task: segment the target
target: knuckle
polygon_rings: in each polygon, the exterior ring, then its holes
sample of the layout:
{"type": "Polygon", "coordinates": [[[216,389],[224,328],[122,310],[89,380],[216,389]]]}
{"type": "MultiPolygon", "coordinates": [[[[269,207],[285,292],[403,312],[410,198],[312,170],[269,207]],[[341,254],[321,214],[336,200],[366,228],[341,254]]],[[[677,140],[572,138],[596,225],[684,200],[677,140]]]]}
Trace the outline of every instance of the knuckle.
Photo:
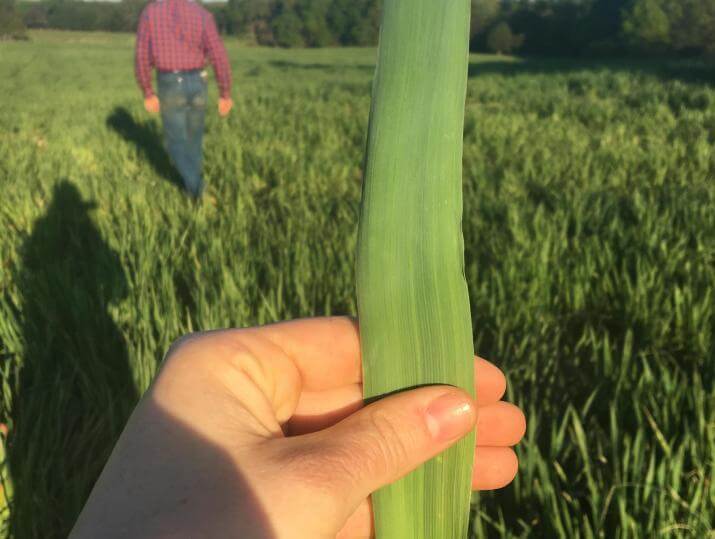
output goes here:
{"type": "Polygon", "coordinates": [[[341,494],[346,480],[353,475],[352,462],[355,457],[351,454],[349,449],[337,444],[327,444],[323,443],[307,444],[293,448],[281,457],[284,469],[283,477],[289,477],[291,483],[307,489],[312,496],[330,505],[342,498],[341,494]]]}
{"type": "Polygon", "coordinates": [[[174,341],[169,348],[163,359],[161,367],[175,367],[190,365],[194,367],[202,365],[206,366],[212,362],[211,359],[223,351],[226,346],[225,339],[222,338],[223,330],[212,330],[214,331],[196,332],[189,333],[174,341]],[[207,346],[210,345],[211,354],[207,354],[207,346]]]}
{"type": "Polygon", "coordinates": [[[398,467],[409,459],[410,453],[406,430],[399,427],[394,417],[381,410],[373,410],[367,414],[367,431],[371,433],[367,446],[366,465],[371,466],[367,472],[371,474],[385,474],[398,467]]]}
{"type": "Polygon", "coordinates": [[[186,355],[187,348],[191,348],[189,345],[193,343],[203,335],[199,332],[193,332],[184,335],[172,342],[162,361],[163,364],[172,363],[176,362],[176,357],[181,357],[186,355]]]}

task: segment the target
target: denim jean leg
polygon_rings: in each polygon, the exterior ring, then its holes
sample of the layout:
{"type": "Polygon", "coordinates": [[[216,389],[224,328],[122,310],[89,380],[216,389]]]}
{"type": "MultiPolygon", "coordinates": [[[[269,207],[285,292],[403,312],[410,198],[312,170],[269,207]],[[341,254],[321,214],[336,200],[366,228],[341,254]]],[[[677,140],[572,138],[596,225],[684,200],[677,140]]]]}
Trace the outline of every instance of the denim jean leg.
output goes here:
{"type": "Polygon", "coordinates": [[[189,138],[188,120],[189,114],[189,100],[186,90],[186,82],[184,78],[179,76],[167,77],[160,81],[160,98],[162,119],[167,148],[172,161],[182,177],[186,189],[193,196],[199,196],[201,179],[195,164],[195,160],[192,156],[192,148],[189,138]]]}
{"type": "Polygon", "coordinates": [[[203,191],[204,185],[202,177],[202,146],[205,122],[206,96],[206,91],[205,82],[199,78],[196,82],[197,90],[190,98],[189,107],[187,114],[187,134],[190,148],[189,153],[195,175],[197,180],[195,196],[200,196],[203,191]]]}

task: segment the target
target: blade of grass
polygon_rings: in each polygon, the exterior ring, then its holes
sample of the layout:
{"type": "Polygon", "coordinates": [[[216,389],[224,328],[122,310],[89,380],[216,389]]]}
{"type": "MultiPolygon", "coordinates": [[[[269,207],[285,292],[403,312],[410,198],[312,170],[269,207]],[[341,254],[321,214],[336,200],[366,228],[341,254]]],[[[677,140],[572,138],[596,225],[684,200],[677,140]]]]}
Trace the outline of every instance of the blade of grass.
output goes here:
{"type": "MultiPolygon", "coordinates": [[[[461,228],[462,206],[462,140],[468,57],[469,1],[391,0],[384,3],[377,68],[374,82],[360,220],[358,258],[358,311],[360,317],[365,399],[372,399],[400,390],[426,384],[454,384],[473,394],[473,345],[468,293],[464,276],[464,252],[461,228]]],[[[396,539],[461,538],[467,536],[474,440],[473,434],[401,480],[374,493],[373,502],[377,537],[396,539]]]]}

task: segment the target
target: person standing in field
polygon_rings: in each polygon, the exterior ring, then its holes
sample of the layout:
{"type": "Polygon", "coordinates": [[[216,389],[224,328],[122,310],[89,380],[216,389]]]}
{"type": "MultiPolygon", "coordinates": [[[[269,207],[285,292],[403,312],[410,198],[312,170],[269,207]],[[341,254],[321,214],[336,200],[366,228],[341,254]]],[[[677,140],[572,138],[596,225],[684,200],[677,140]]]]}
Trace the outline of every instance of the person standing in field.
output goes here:
{"type": "Polygon", "coordinates": [[[210,12],[193,0],[155,0],[146,6],[140,17],[137,35],[135,57],[135,71],[137,80],[144,94],[144,107],[150,113],[161,113],[164,132],[168,153],[179,172],[190,195],[197,199],[201,196],[204,186],[202,175],[202,144],[207,96],[207,87],[205,66],[208,60],[213,66],[220,94],[218,110],[222,117],[226,117],[234,105],[231,96],[231,71],[226,50],[219,36],[213,16],[210,12]],[[152,67],[157,69],[158,97],[152,86],[152,67]]]}

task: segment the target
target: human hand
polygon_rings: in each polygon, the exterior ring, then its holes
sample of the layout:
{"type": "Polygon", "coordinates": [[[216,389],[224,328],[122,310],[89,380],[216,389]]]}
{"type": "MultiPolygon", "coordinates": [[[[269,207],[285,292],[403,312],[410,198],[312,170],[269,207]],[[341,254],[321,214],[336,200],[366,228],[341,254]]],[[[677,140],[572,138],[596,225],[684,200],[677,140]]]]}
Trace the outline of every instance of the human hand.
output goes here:
{"type": "Polygon", "coordinates": [[[219,114],[221,117],[226,117],[232,109],[234,104],[232,98],[219,98],[218,108],[219,114]]]}
{"type": "Polygon", "coordinates": [[[152,114],[157,114],[160,110],[160,103],[158,98],[155,94],[151,96],[144,99],[144,106],[146,111],[152,114]]]}
{"type": "Polygon", "coordinates": [[[518,442],[525,430],[525,418],[517,407],[499,401],[506,387],[503,373],[483,359],[475,358],[477,403],[461,390],[448,386],[430,386],[390,396],[364,407],[362,397],[358,328],[347,318],[325,318],[294,321],[256,328],[210,332],[188,336],[173,345],[158,374],[126,426],[71,535],[73,539],[93,538],[210,537],[287,538],[370,537],[372,522],[368,494],[397,479],[457,441],[478,423],[474,489],[496,489],[510,483],[517,470],[517,459],[509,446],[518,442]],[[437,432],[427,427],[427,413],[440,424],[437,432]]]}

